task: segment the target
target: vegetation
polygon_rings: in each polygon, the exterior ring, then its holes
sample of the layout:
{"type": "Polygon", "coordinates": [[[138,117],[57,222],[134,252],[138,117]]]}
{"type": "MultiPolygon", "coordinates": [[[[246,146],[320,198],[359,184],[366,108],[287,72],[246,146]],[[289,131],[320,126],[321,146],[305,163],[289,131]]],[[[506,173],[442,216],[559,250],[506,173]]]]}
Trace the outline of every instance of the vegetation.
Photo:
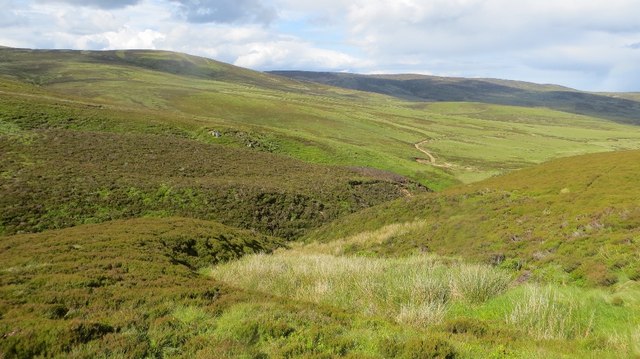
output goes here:
{"type": "Polygon", "coordinates": [[[344,73],[323,73],[300,71],[274,71],[270,73],[290,78],[319,83],[351,89],[378,93],[414,101],[477,102],[503,105],[533,107],[544,107],[567,112],[603,118],[624,123],[640,124],[640,103],[637,97],[625,94],[603,94],[589,93],[555,85],[542,85],[518,81],[487,79],[452,78],[421,75],[363,75],[344,73]]]}
{"type": "Polygon", "coordinates": [[[156,135],[120,134],[63,130],[31,131],[28,142],[0,137],[0,145],[5,154],[0,160],[0,183],[4,191],[0,203],[0,233],[10,234],[60,228],[86,223],[94,223],[123,218],[174,215],[217,220],[223,223],[289,239],[297,238],[307,230],[354,211],[425,189],[398,176],[378,171],[312,165],[288,158],[242,149],[237,149],[156,135]]]}
{"type": "Polygon", "coordinates": [[[384,169],[411,178],[436,191],[461,182],[470,182],[554,158],[577,154],[639,148],[640,131],[637,127],[621,125],[595,118],[544,109],[465,103],[424,103],[406,102],[384,96],[293,81],[280,77],[250,71],[206,59],[168,52],[146,51],[118,51],[96,52],[19,50],[0,48],[0,122],[17,124],[21,128],[67,128],[105,131],[159,133],[182,136],[201,141],[240,146],[287,155],[309,162],[384,169]],[[423,149],[435,156],[438,166],[422,163],[428,158],[413,145],[422,142],[423,149]],[[217,130],[223,135],[217,138],[209,134],[211,130],[217,130]]]}
{"type": "Polygon", "coordinates": [[[582,285],[610,286],[616,283],[639,279],[637,249],[640,192],[632,179],[639,169],[640,151],[629,151],[581,156],[558,160],[485,181],[435,194],[429,194],[387,203],[336,221],[309,235],[307,240],[331,241],[335,253],[362,253],[387,256],[403,255],[423,251],[456,256],[517,270],[523,275],[554,283],[574,283],[582,285]]]}
{"type": "Polygon", "coordinates": [[[278,255],[256,255],[212,269],[211,274],[214,278],[249,289],[294,298],[299,300],[330,304],[367,315],[381,316],[402,323],[425,327],[442,322],[448,302],[455,300],[481,303],[505,291],[510,281],[508,276],[490,267],[451,265],[438,258],[416,257],[397,259],[386,259],[359,257],[336,257],[329,255],[301,254],[296,251],[287,251],[278,255]]]}
{"type": "Polygon", "coordinates": [[[424,356],[454,358],[457,353],[448,339],[419,329],[405,328],[375,317],[362,317],[333,307],[316,305],[233,288],[197,274],[194,269],[205,263],[225,262],[249,253],[267,252],[283,244],[279,240],[205,221],[180,218],[140,219],[81,226],[43,233],[3,237],[0,256],[0,353],[7,358],[56,357],[92,358],[97,357],[301,357],[318,356],[385,357],[391,355],[402,357],[424,356]]]}
{"type": "MultiPolygon", "coordinates": [[[[595,117],[531,107],[512,107],[485,103],[407,102],[389,97],[295,81],[182,54],[153,51],[37,51],[0,48],[0,358],[186,358],[201,357],[224,358],[509,358],[638,357],[640,353],[640,259],[637,254],[640,194],[636,185],[640,151],[619,151],[640,148],[640,129],[602,119],[630,120],[627,109],[608,111],[624,98],[634,102],[636,94],[592,98],[595,117]],[[586,152],[593,154],[533,164],[586,152]]],[[[587,97],[554,86],[492,82],[507,97],[568,95],[562,104],[587,97]]]]}
{"type": "Polygon", "coordinates": [[[419,255],[400,258],[386,258],[342,256],[315,253],[318,247],[297,246],[292,249],[269,255],[260,254],[247,256],[240,260],[213,267],[209,273],[213,278],[245,289],[274,294],[288,299],[338,307],[356,315],[379,317],[412,328],[425,330],[435,336],[452,338],[451,350],[461,357],[587,357],[625,357],[639,354],[635,341],[640,332],[637,301],[640,287],[617,287],[611,291],[578,289],[574,287],[558,287],[535,284],[519,285],[511,279],[514,272],[483,265],[466,264],[456,259],[426,255],[419,255]],[[622,295],[635,298],[632,303],[614,300],[622,295]]]}

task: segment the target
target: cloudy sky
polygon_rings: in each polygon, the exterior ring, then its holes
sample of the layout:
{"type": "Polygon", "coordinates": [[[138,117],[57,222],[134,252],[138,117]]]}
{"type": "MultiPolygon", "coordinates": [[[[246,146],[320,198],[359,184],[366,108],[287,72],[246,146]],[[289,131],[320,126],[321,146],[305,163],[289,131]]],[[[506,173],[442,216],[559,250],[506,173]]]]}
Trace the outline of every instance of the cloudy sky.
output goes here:
{"type": "Polygon", "coordinates": [[[585,90],[604,91],[640,91],[640,0],[0,0],[0,46],[34,48],[109,49],[139,48],[171,50],[204,56],[258,70],[287,69],[344,71],[364,73],[418,73],[451,76],[504,78],[565,85],[585,90]]]}

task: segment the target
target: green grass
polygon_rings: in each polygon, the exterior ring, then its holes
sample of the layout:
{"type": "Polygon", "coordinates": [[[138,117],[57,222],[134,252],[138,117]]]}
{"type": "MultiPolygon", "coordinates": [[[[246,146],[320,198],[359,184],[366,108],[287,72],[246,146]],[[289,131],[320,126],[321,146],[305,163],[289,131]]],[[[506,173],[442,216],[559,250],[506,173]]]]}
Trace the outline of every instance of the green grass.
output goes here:
{"type": "Polygon", "coordinates": [[[510,281],[508,275],[489,267],[462,265],[447,265],[446,261],[428,257],[389,259],[351,257],[336,257],[328,255],[309,254],[303,255],[296,251],[288,251],[275,256],[267,255],[253,256],[213,269],[210,275],[219,280],[248,289],[293,298],[298,300],[329,304],[366,315],[383,316],[401,323],[428,326],[442,321],[449,300],[458,300],[473,303],[482,303],[505,291],[510,281]]]}
{"type": "Polygon", "coordinates": [[[479,301],[465,296],[456,283],[470,271],[486,273],[490,279],[509,277],[510,273],[487,266],[468,265],[456,259],[428,256],[391,259],[313,255],[314,248],[300,246],[265,257],[253,257],[253,253],[271,251],[284,243],[277,239],[207,221],[179,218],[125,220],[38,233],[2,237],[0,260],[0,351],[6,358],[51,357],[221,357],[349,357],[386,358],[437,357],[460,358],[499,357],[530,358],[557,357],[631,357],[638,354],[637,339],[640,334],[638,285],[618,285],[606,290],[532,285],[501,287],[479,301]],[[200,275],[217,262],[214,278],[200,275]],[[548,300],[549,306],[531,307],[531,301],[548,300]],[[277,289],[298,280],[296,290],[277,289]],[[273,271],[247,271],[253,264],[273,271]],[[388,309],[377,312],[368,309],[378,306],[388,309]],[[554,323],[553,331],[539,323],[554,323]],[[251,290],[245,283],[252,281],[258,285],[251,290]],[[224,282],[216,278],[225,271],[224,282]],[[327,279],[333,286],[323,285],[327,279]]]}
{"type": "Polygon", "coordinates": [[[400,258],[376,258],[317,254],[318,247],[301,246],[267,255],[251,255],[230,263],[214,266],[209,273],[214,279],[249,290],[272,294],[286,299],[335,306],[353,314],[372,318],[379,317],[412,328],[426,330],[441,336],[454,334],[452,346],[462,357],[484,357],[491,355],[518,357],[541,357],[548,355],[555,357],[626,357],[638,353],[634,338],[638,336],[640,307],[634,302],[628,303],[619,298],[622,293],[637,299],[639,294],[637,286],[628,289],[623,286],[613,288],[609,291],[533,284],[520,285],[512,281],[513,271],[500,270],[490,266],[472,265],[453,259],[434,256],[412,256],[400,258]],[[501,354],[487,352],[479,348],[490,343],[492,348],[510,348],[501,354]]]}
{"type": "Polygon", "coordinates": [[[361,253],[386,256],[403,255],[423,251],[460,256],[470,260],[512,268],[549,282],[606,286],[639,278],[637,253],[639,206],[640,194],[634,180],[640,158],[640,151],[623,152],[587,155],[558,160],[474,184],[437,193],[402,199],[363,211],[332,223],[310,234],[306,239],[324,242],[333,253],[361,253]]]}
{"type": "Polygon", "coordinates": [[[402,327],[379,318],[361,317],[337,308],[284,299],[267,294],[241,290],[197,274],[197,268],[236,259],[249,253],[268,252],[283,244],[280,240],[212,222],[181,218],[139,219],[81,226],[42,233],[2,237],[0,254],[0,355],[5,358],[58,357],[106,358],[117,357],[159,357],[174,358],[207,357],[226,358],[338,356],[383,358],[391,351],[398,356],[419,355],[457,354],[446,337],[416,329],[402,327]]]}
{"type": "MultiPolygon", "coordinates": [[[[36,51],[1,49],[0,72],[5,89],[0,103],[4,122],[16,123],[24,128],[61,127],[113,131],[133,131],[170,133],[209,142],[216,141],[206,133],[214,128],[230,134],[249,133],[260,149],[275,152],[318,163],[361,166],[387,170],[412,178],[433,189],[441,189],[461,182],[470,182],[554,158],[575,154],[637,148],[640,131],[636,127],[617,124],[600,119],[544,109],[461,103],[410,103],[383,96],[298,82],[242,69],[210,60],[167,52],[139,51],[102,52],[36,51]],[[450,163],[449,169],[418,163],[414,159],[426,157],[413,146],[422,140],[430,140],[424,147],[436,157],[441,164],[450,163]],[[42,104],[34,107],[34,100],[42,104]]],[[[221,143],[247,146],[247,136],[223,135],[221,143]]]]}
{"type": "Polygon", "coordinates": [[[61,357],[240,357],[465,358],[634,357],[640,353],[640,295],[637,247],[640,212],[637,179],[640,151],[630,151],[574,157],[530,167],[540,162],[573,154],[639,148],[639,128],[551,110],[466,103],[407,103],[387,97],[292,81],[188,55],[149,51],[76,52],[0,49],[0,358],[61,357]],[[453,186],[524,167],[530,168],[464,186],[453,186]],[[436,166],[416,162],[427,157],[413,145],[436,157],[436,166]]]}

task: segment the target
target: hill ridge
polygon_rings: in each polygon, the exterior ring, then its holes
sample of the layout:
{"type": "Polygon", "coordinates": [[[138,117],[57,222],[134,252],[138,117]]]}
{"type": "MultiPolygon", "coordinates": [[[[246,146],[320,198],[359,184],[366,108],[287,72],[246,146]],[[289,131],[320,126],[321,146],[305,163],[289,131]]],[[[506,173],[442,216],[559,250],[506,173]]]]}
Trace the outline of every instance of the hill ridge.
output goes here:
{"type": "Polygon", "coordinates": [[[411,101],[461,101],[532,107],[544,107],[576,114],[592,116],[623,123],[640,124],[640,102],[630,98],[616,97],[616,94],[603,94],[581,91],[558,85],[538,84],[524,81],[478,78],[447,77],[413,74],[374,74],[370,75],[346,73],[302,71],[269,71],[268,73],[298,80],[318,83],[351,89],[388,95],[411,101]]]}

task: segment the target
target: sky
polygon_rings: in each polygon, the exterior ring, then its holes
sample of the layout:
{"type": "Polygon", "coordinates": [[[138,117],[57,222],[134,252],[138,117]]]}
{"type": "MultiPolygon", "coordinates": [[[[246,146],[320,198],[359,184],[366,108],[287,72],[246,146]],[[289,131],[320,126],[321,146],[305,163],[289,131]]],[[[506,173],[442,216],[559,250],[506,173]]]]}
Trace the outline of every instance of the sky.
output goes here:
{"type": "Polygon", "coordinates": [[[304,0],[0,0],[0,46],[47,49],[55,48],[100,50],[121,49],[153,49],[177,51],[210,58],[257,70],[298,70],[373,73],[412,73],[479,78],[486,77],[558,84],[589,91],[640,91],[640,0],[304,0]]]}

